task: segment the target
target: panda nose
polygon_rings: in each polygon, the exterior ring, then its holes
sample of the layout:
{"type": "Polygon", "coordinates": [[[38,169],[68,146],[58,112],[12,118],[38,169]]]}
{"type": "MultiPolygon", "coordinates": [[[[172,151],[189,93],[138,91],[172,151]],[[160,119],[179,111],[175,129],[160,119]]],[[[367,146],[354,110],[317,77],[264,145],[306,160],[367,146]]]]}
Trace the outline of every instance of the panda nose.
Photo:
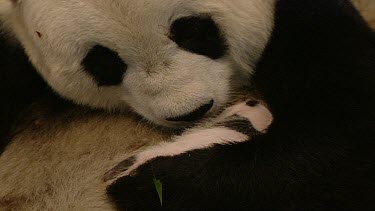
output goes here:
{"type": "Polygon", "coordinates": [[[190,122],[195,121],[200,119],[213,107],[214,101],[215,100],[210,100],[209,103],[203,105],[197,108],[191,112],[187,114],[181,116],[169,118],[167,118],[167,121],[181,121],[190,122]]]}

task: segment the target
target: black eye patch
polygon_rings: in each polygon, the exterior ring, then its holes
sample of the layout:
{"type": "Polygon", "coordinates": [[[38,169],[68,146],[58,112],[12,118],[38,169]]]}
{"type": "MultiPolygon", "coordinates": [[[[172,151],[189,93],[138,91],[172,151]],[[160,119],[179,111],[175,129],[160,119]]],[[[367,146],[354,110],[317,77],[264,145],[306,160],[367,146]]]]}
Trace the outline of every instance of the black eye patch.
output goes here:
{"type": "Polygon", "coordinates": [[[189,17],[184,17],[176,20],[172,25],[170,31],[170,39],[174,41],[179,47],[188,51],[194,53],[206,56],[213,59],[217,59],[223,56],[227,50],[227,46],[225,40],[216,24],[210,17],[191,16],[189,17]]]}
{"type": "Polygon", "coordinates": [[[123,76],[127,68],[127,66],[123,61],[118,55],[117,53],[106,47],[100,45],[96,45],[91,49],[83,60],[82,63],[85,71],[92,75],[94,79],[98,84],[98,86],[111,86],[120,84],[123,80],[123,76]]]}

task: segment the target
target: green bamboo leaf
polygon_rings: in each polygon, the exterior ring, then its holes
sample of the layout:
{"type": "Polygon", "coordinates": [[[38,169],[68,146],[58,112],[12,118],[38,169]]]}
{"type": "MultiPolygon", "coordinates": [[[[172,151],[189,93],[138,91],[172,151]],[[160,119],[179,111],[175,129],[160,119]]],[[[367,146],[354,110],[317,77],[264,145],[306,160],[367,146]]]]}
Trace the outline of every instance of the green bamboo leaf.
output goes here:
{"type": "Polygon", "coordinates": [[[161,206],[163,205],[162,192],[163,191],[162,187],[162,183],[161,181],[156,179],[155,177],[153,180],[153,182],[155,186],[155,188],[158,194],[161,206]]]}

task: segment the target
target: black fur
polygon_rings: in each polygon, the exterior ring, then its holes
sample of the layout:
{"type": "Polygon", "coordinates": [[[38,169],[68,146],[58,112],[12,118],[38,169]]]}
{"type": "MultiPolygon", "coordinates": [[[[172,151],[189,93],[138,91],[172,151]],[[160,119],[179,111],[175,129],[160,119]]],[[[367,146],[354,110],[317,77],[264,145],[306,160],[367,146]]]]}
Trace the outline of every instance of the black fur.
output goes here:
{"type": "Polygon", "coordinates": [[[123,61],[118,55],[117,53],[110,49],[106,47],[100,45],[96,45],[90,50],[82,62],[85,71],[89,73],[94,79],[97,82],[98,86],[110,86],[119,85],[123,81],[123,77],[126,70],[127,66],[123,61]]]}
{"type": "Polygon", "coordinates": [[[36,72],[29,62],[22,48],[16,43],[10,42],[8,36],[4,32],[0,31],[0,80],[1,78],[0,87],[0,155],[9,141],[9,133],[12,125],[20,112],[23,110],[33,102],[40,96],[50,92],[50,90],[46,84],[36,72]]]}
{"type": "Polygon", "coordinates": [[[228,146],[218,146],[208,149],[195,151],[175,157],[158,158],[139,168],[137,176],[121,178],[108,189],[109,194],[120,209],[162,208],[166,209],[195,208],[289,209],[375,209],[375,98],[375,35],[347,0],[279,0],[277,2],[273,35],[256,70],[254,82],[273,112],[274,122],[266,135],[256,137],[249,142],[228,146]],[[163,184],[163,206],[161,207],[153,182],[153,178],[159,179],[163,184]]]}
{"type": "Polygon", "coordinates": [[[249,136],[250,137],[261,134],[260,131],[258,131],[254,128],[249,120],[239,116],[236,115],[232,117],[237,119],[235,119],[223,122],[222,124],[219,124],[219,126],[224,126],[228,128],[242,133],[249,136]]]}
{"type": "Polygon", "coordinates": [[[170,32],[170,38],[181,48],[194,53],[206,56],[213,59],[217,59],[223,56],[226,52],[227,48],[225,40],[215,22],[209,17],[193,16],[189,16],[178,19],[172,24],[170,32]]]}

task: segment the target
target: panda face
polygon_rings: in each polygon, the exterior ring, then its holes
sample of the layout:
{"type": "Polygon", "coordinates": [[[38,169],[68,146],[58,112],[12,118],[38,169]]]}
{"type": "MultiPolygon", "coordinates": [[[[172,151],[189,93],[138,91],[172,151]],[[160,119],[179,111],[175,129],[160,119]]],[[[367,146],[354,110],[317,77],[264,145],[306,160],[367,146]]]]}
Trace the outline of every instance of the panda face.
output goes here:
{"type": "Polygon", "coordinates": [[[152,122],[165,126],[181,126],[205,116],[213,114],[229,101],[230,94],[235,84],[247,82],[251,73],[267,42],[273,27],[274,0],[205,0],[114,0],[110,1],[100,0],[22,0],[13,2],[6,17],[6,24],[24,46],[31,60],[40,73],[53,89],[61,95],[77,103],[110,110],[125,110],[130,108],[152,122]],[[234,80],[233,75],[244,75],[234,80]]]}

